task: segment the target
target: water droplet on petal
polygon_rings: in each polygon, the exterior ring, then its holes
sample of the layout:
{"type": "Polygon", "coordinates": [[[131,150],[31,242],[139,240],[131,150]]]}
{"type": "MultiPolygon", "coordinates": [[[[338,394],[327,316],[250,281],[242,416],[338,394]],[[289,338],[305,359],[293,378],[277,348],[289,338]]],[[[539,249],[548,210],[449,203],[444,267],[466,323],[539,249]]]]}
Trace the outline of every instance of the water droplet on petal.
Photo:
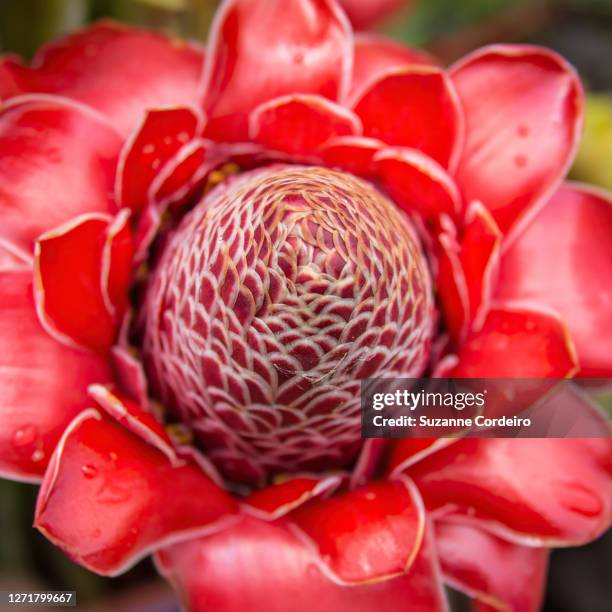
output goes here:
{"type": "Polygon", "coordinates": [[[519,136],[525,138],[530,134],[530,130],[528,126],[524,125],[519,125],[517,128],[517,132],[519,136]]]}
{"type": "Polygon", "coordinates": [[[43,460],[45,456],[45,454],[43,450],[42,449],[38,449],[33,452],[31,459],[34,462],[39,462],[43,460]]]}
{"type": "Polygon", "coordinates": [[[528,161],[526,156],[524,155],[519,154],[514,157],[514,162],[517,168],[522,168],[526,167],[528,161]]]}
{"type": "Polygon", "coordinates": [[[37,428],[33,425],[27,425],[16,430],[13,436],[12,441],[13,446],[19,448],[23,447],[28,446],[35,442],[38,436],[37,428]]]}
{"type": "Polygon", "coordinates": [[[592,490],[579,483],[564,482],[558,485],[558,496],[560,504],[567,509],[571,511],[582,515],[586,517],[593,517],[598,515],[603,510],[603,505],[600,497],[592,490]]]}
{"type": "Polygon", "coordinates": [[[306,572],[308,576],[313,577],[313,578],[318,577],[319,573],[319,569],[313,564],[309,564],[307,567],[306,572]]]}
{"type": "Polygon", "coordinates": [[[93,478],[97,475],[98,471],[96,467],[89,464],[88,464],[81,466],[81,471],[84,476],[89,479],[93,478]]]}
{"type": "Polygon", "coordinates": [[[496,349],[499,351],[502,351],[507,349],[510,343],[510,341],[508,337],[503,337],[503,336],[497,339],[496,349]]]}

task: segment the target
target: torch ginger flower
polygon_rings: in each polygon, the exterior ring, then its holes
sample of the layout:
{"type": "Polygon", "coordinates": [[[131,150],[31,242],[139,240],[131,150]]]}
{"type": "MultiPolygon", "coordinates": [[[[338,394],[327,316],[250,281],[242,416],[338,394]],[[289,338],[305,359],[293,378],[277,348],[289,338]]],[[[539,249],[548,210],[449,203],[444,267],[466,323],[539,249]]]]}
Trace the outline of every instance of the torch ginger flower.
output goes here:
{"type": "MultiPolygon", "coordinates": [[[[611,503],[609,439],[363,440],[359,430],[359,380],[369,376],[546,377],[608,377],[612,375],[612,209],[610,195],[590,187],[562,182],[576,150],[582,121],[583,92],[575,71],[555,53],[533,46],[507,45],[482,48],[446,70],[421,53],[372,35],[354,36],[340,7],[328,0],[229,0],[218,11],[207,48],[104,22],[42,48],[30,68],[9,56],[0,63],[0,339],[0,473],[6,478],[41,483],[34,525],[74,560],[98,574],[116,576],[150,553],[191,610],[445,610],[444,583],[495,609],[535,610],[542,597],[549,547],[587,543],[609,527],[611,503]]],[[[589,400],[569,390],[565,401],[581,405],[589,400]]]]}

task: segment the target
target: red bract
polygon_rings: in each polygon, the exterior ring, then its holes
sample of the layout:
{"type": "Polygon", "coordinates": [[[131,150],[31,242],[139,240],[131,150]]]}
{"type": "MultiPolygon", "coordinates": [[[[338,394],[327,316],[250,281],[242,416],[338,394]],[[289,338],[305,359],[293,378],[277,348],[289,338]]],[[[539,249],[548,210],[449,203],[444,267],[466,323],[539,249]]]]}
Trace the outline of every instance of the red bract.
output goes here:
{"type": "MultiPolygon", "coordinates": [[[[549,546],[587,543],[609,527],[612,502],[609,440],[361,440],[358,381],[369,376],[563,377],[612,376],[612,250],[612,197],[604,192],[562,182],[576,149],[582,118],[582,88],[574,70],[555,53],[535,47],[503,45],[481,49],[445,71],[426,55],[370,34],[354,38],[342,9],[330,0],[230,0],[217,13],[207,50],[105,22],[43,49],[30,68],[9,57],[0,64],[0,310],[0,472],[6,477],[42,483],[34,524],[74,559],[97,573],[115,575],[150,553],[190,609],[252,610],[445,610],[444,582],[498,609],[534,610],[541,599],[549,546]]],[[[574,407],[588,402],[584,395],[569,392],[564,398],[574,407]]]]}

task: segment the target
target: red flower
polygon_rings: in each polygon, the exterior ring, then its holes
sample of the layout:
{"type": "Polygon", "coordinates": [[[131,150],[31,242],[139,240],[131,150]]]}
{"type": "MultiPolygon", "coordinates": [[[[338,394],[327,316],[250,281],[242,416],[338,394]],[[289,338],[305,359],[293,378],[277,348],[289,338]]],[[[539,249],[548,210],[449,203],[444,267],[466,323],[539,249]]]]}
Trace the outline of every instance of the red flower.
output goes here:
{"type": "MultiPolygon", "coordinates": [[[[0,309],[0,399],[0,471],[6,477],[42,483],[34,525],[76,561],[99,574],[116,575],[150,553],[191,609],[243,610],[444,609],[443,581],[499,609],[530,610],[539,606],[550,546],[582,544],[607,529],[612,505],[608,439],[521,439],[403,440],[392,445],[359,439],[358,379],[378,374],[495,377],[612,376],[611,197],[588,187],[561,183],[578,143],[583,105],[581,84],[571,67],[554,53],[532,46],[488,46],[445,71],[423,54],[373,36],[354,37],[341,10],[329,0],[230,0],[218,12],[207,50],[110,23],[99,24],[43,49],[29,68],[8,57],[0,65],[0,309]]],[[[565,401],[579,407],[589,401],[568,386],[565,401]]]]}

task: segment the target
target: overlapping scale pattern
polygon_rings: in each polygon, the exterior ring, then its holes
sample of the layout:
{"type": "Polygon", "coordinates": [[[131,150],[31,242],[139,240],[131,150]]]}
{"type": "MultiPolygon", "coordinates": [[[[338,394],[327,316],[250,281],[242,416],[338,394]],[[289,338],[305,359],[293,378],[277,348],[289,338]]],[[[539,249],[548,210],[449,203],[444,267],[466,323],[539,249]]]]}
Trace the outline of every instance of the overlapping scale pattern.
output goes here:
{"type": "Polygon", "coordinates": [[[360,449],[360,379],[377,376],[419,376],[427,362],[433,327],[433,301],[426,262],[409,220],[371,185],[352,176],[323,168],[278,165],[232,177],[207,195],[171,236],[147,290],[143,349],[146,368],[157,396],[193,433],[226,478],[257,484],[276,472],[325,469],[347,465],[360,449]]]}

